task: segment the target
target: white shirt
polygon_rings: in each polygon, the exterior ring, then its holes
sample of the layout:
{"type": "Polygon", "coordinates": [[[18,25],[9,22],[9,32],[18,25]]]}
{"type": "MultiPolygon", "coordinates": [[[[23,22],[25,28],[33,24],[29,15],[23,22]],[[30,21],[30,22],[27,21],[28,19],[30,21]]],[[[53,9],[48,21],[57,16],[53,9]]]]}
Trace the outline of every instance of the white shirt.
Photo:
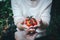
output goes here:
{"type": "Polygon", "coordinates": [[[32,16],[37,19],[42,19],[42,21],[47,23],[48,25],[50,21],[50,12],[52,0],[41,0],[37,3],[36,7],[32,7],[32,2],[29,0],[11,0],[13,13],[14,17],[14,21],[16,25],[18,22],[23,22],[21,21],[25,19],[23,18],[26,18],[28,16],[32,16]]]}
{"type": "Polygon", "coordinates": [[[18,22],[22,22],[27,16],[34,16],[32,17],[39,20],[42,19],[43,23],[45,23],[49,24],[50,20],[50,13],[52,0],[38,0],[37,5],[35,4],[31,4],[33,3],[29,0],[11,0],[11,2],[13,13],[14,21],[16,25],[18,22]],[[32,6],[36,5],[35,6],[35,7],[32,6]]]}

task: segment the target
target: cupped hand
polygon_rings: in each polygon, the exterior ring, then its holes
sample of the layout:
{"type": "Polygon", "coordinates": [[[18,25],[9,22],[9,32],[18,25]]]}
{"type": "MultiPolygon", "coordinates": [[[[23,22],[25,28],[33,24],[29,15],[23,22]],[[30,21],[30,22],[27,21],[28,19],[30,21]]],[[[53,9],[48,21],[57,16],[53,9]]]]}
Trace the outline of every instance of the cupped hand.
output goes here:
{"type": "Polygon", "coordinates": [[[37,34],[35,31],[35,29],[27,29],[26,31],[26,35],[25,36],[27,40],[34,40],[37,34]],[[36,33],[33,33],[34,32],[36,33]]]}

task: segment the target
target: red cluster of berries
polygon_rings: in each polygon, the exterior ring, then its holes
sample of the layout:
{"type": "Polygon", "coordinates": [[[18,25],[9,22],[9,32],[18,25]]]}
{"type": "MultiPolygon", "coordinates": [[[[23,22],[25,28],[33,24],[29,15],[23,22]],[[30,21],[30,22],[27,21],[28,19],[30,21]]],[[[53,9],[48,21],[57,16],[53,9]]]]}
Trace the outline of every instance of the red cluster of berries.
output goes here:
{"type": "Polygon", "coordinates": [[[25,18],[27,19],[23,22],[22,23],[22,24],[26,24],[28,27],[37,25],[37,22],[35,18],[25,18]]]}

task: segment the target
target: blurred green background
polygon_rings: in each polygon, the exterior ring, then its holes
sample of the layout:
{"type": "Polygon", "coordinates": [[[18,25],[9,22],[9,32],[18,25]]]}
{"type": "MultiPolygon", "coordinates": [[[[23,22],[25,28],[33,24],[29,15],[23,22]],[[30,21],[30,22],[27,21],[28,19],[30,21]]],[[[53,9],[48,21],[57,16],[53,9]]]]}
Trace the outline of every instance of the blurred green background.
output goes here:
{"type": "MultiPolygon", "coordinates": [[[[52,34],[56,36],[56,39],[60,40],[60,0],[53,0],[52,4],[51,15],[51,21],[49,27],[47,29],[47,34],[52,34]]],[[[13,19],[12,15],[13,17],[11,6],[11,0],[1,0],[0,3],[0,35],[2,30],[2,29],[4,26],[5,25],[10,26],[14,24],[13,19]]]]}

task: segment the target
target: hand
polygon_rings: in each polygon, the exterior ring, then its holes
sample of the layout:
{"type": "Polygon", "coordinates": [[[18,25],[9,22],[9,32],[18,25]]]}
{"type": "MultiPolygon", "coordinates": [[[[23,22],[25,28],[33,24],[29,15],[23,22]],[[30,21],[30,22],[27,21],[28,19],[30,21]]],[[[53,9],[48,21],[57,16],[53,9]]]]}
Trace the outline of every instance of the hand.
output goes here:
{"type": "Polygon", "coordinates": [[[40,24],[40,29],[43,30],[47,28],[48,24],[44,22],[41,20],[40,22],[41,26],[40,24]]]}
{"type": "Polygon", "coordinates": [[[29,40],[34,40],[37,34],[37,33],[31,36],[29,35],[26,35],[26,39],[29,40]]]}
{"type": "Polygon", "coordinates": [[[35,31],[35,29],[27,29],[26,32],[26,39],[29,40],[34,40],[37,34],[38,33],[30,34],[28,33],[31,32],[35,31]]]}
{"type": "Polygon", "coordinates": [[[21,31],[25,29],[25,27],[20,23],[18,23],[17,25],[17,29],[18,27],[21,31]]]}

